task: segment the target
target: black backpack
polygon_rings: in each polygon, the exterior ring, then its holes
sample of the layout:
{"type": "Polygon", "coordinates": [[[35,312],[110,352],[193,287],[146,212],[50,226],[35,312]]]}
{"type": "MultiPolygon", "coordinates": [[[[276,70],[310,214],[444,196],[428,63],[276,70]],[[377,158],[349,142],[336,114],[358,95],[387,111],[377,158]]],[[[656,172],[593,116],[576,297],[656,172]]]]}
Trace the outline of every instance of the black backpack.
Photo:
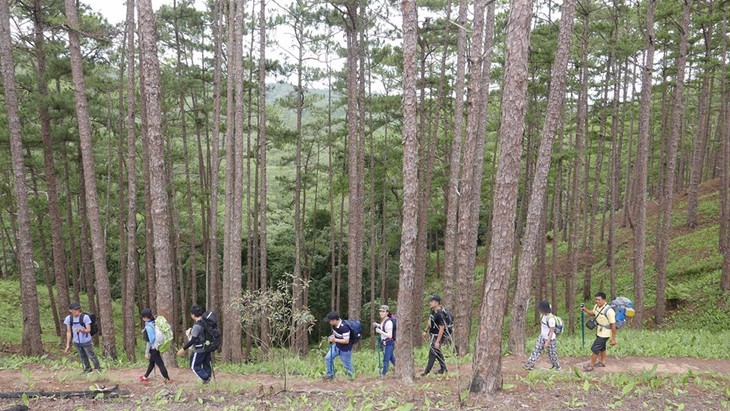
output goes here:
{"type": "Polygon", "coordinates": [[[99,333],[99,329],[97,319],[97,317],[95,313],[88,313],[82,312],[81,315],[80,319],[85,328],[86,324],[83,321],[83,316],[85,315],[89,317],[90,323],[90,335],[93,336],[97,335],[99,333]]]}
{"type": "Polygon", "coordinates": [[[215,351],[220,347],[222,338],[221,330],[218,326],[217,318],[212,310],[208,310],[203,314],[201,322],[203,326],[205,341],[203,349],[204,352],[211,352],[215,351]]]}
{"type": "Polygon", "coordinates": [[[343,324],[347,325],[351,330],[349,343],[352,345],[357,344],[361,340],[362,336],[362,326],[359,320],[349,319],[347,320],[342,320],[343,324]]]}
{"type": "Polygon", "coordinates": [[[396,341],[397,326],[397,319],[396,315],[391,315],[384,321],[391,321],[393,327],[392,330],[392,340],[395,341],[396,341]]]}
{"type": "Polygon", "coordinates": [[[452,337],[453,333],[453,316],[446,309],[442,307],[442,311],[444,320],[445,322],[445,326],[444,335],[448,338],[452,337]]]}

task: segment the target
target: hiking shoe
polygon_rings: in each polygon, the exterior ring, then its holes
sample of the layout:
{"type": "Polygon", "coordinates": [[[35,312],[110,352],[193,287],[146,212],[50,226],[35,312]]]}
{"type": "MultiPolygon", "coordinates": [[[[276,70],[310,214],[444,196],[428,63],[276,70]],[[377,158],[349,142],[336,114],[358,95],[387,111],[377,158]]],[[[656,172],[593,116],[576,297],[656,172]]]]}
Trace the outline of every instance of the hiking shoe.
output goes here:
{"type": "Polygon", "coordinates": [[[210,383],[210,378],[208,379],[202,380],[202,384],[206,385],[210,383]]]}
{"type": "Polygon", "coordinates": [[[323,380],[326,381],[332,381],[334,380],[334,376],[331,376],[327,375],[323,377],[323,380]]]}
{"type": "Polygon", "coordinates": [[[555,366],[551,367],[551,370],[557,371],[558,372],[562,370],[562,367],[558,366],[556,366],[558,367],[555,366]]]}
{"type": "Polygon", "coordinates": [[[146,383],[150,381],[149,380],[148,378],[144,376],[140,376],[139,378],[140,382],[146,383]]]}
{"type": "Polygon", "coordinates": [[[523,365],[523,367],[522,367],[524,370],[531,371],[534,369],[533,366],[527,365],[523,365]]]}
{"type": "Polygon", "coordinates": [[[583,368],[584,371],[590,372],[594,370],[594,367],[592,365],[588,364],[586,365],[584,365],[583,368]]]}
{"type": "Polygon", "coordinates": [[[448,372],[448,370],[444,368],[445,369],[441,369],[436,372],[437,375],[442,375],[448,372]]]}
{"type": "Polygon", "coordinates": [[[599,362],[596,363],[595,367],[600,367],[604,368],[607,366],[604,363],[599,361],[599,362]]]}
{"type": "Polygon", "coordinates": [[[163,384],[171,384],[172,382],[172,380],[170,379],[164,379],[163,382],[163,384]]]}
{"type": "Polygon", "coordinates": [[[88,374],[90,373],[94,371],[91,369],[84,369],[83,372],[84,374],[88,374]]]}
{"type": "Polygon", "coordinates": [[[429,373],[428,371],[424,371],[420,376],[422,377],[426,377],[429,373]]]}

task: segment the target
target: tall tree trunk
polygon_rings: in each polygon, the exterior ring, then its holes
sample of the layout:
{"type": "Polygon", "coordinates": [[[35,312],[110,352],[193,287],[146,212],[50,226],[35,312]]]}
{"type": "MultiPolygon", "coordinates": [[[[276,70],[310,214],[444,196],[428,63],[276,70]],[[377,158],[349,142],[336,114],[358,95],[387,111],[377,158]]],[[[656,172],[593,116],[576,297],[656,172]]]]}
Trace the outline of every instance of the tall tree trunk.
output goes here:
{"type": "Polygon", "coordinates": [[[487,104],[491,70],[491,51],[494,34],[494,3],[490,1],[486,26],[484,19],[484,10],[486,2],[480,0],[475,3],[475,16],[470,55],[470,66],[474,69],[470,76],[468,103],[468,115],[462,174],[458,209],[457,238],[456,300],[455,321],[455,344],[458,355],[465,355],[469,350],[471,327],[472,301],[472,292],[475,276],[475,271],[480,208],[481,208],[481,189],[486,128],[487,104]]]}
{"type": "MultiPolygon", "coordinates": [[[[170,229],[170,216],[169,212],[165,163],[164,144],[162,133],[161,95],[162,91],[157,46],[157,35],[155,27],[155,17],[150,0],[138,0],[141,66],[142,78],[144,85],[142,98],[145,102],[145,108],[147,116],[147,153],[149,160],[152,226],[154,233],[154,248],[157,314],[172,319],[174,314],[173,298],[174,290],[174,278],[170,229]]],[[[168,355],[169,363],[175,362],[172,357],[168,355]]]]}
{"type": "Polygon", "coordinates": [[[359,235],[363,224],[364,209],[363,200],[360,189],[363,185],[364,177],[360,172],[359,162],[360,154],[360,121],[358,76],[359,60],[359,50],[360,46],[358,36],[361,22],[358,13],[359,6],[357,1],[353,1],[346,4],[348,22],[346,26],[347,44],[347,105],[348,165],[349,190],[348,195],[349,215],[348,234],[348,318],[359,318],[362,304],[362,271],[363,257],[362,240],[359,235]]]}
{"type": "Polygon", "coordinates": [[[687,225],[691,228],[695,228],[697,224],[698,192],[698,188],[701,181],[705,154],[709,132],[709,121],[712,96],[710,92],[712,80],[711,70],[710,66],[712,57],[711,41],[712,35],[711,27],[707,27],[703,24],[702,28],[705,51],[704,62],[706,67],[702,77],[702,83],[700,92],[697,134],[693,147],[689,186],[687,192],[687,225]]]}
{"type": "MultiPolygon", "coordinates": [[[[69,293],[66,254],[64,248],[64,243],[62,235],[62,224],[58,200],[58,190],[53,155],[54,153],[48,104],[48,89],[46,72],[44,22],[40,0],[34,0],[33,12],[34,16],[35,53],[36,53],[38,91],[40,98],[38,107],[43,145],[45,172],[45,179],[48,192],[48,200],[51,223],[51,232],[53,263],[57,294],[57,313],[65,314],[69,304],[69,293]]],[[[63,345],[65,339],[65,333],[60,340],[63,345]]]]}
{"type": "Polygon", "coordinates": [[[124,326],[124,345],[127,357],[131,361],[135,360],[135,349],[136,345],[135,336],[135,321],[134,310],[137,291],[137,283],[139,276],[139,262],[137,252],[137,204],[136,142],[135,103],[136,102],[134,69],[135,59],[134,36],[136,24],[134,16],[135,0],[127,0],[126,26],[127,56],[127,110],[126,117],[127,139],[127,181],[128,191],[127,218],[127,267],[126,284],[122,285],[126,288],[126,297],[123,302],[123,309],[126,320],[124,326]]]}
{"type": "Polygon", "coordinates": [[[106,255],[104,235],[100,222],[99,210],[93,153],[91,129],[87,102],[79,33],[80,22],[75,0],[65,0],[72,74],[76,101],[76,107],[86,195],[87,215],[91,236],[91,240],[97,291],[99,301],[101,333],[103,337],[103,355],[115,359],[117,357],[111,292],[106,263],[106,255]]]}
{"type": "Polygon", "coordinates": [[[644,292],[644,264],[646,236],[646,228],[647,166],[649,146],[648,145],[650,129],[651,111],[651,88],[655,42],[654,33],[654,22],[655,0],[648,0],[646,23],[645,42],[646,56],[643,69],[641,99],[639,117],[639,131],[636,166],[634,175],[636,179],[635,191],[636,195],[635,211],[637,216],[634,226],[634,288],[635,292],[634,299],[636,313],[633,323],[638,328],[643,328],[644,292]]]}
{"type": "Polygon", "coordinates": [[[553,146],[563,110],[563,104],[565,97],[565,86],[573,27],[573,22],[577,0],[566,0],[561,9],[561,18],[555,60],[551,71],[552,75],[546,115],[541,134],[540,146],[530,196],[525,235],[522,246],[518,268],[517,281],[511,315],[508,349],[514,355],[524,358],[525,350],[525,328],[528,305],[528,300],[535,256],[538,251],[537,247],[546,204],[548,178],[551,163],[553,146]]]}
{"type": "MultiPolygon", "coordinates": [[[[720,194],[721,219],[719,245],[723,258],[721,282],[721,290],[726,291],[730,290],[730,174],[730,100],[728,97],[727,74],[728,76],[727,63],[727,36],[724,36],[722,42],[722,65],[721,72],[723,76],[721,83],[721,110],[723,110],[724,116],[722,124],[717,126],[724,129],[724,135],[721,140],[721,148],[722,152],[721,159],[720,179],[721,183],[720,194]]],[[[727,32],[728,23],[727,10],[723,7],[724,13],[722,28],[723,33],[727,32]]]]}
{"type": "Polygon", "coordinates": [[[418,312],[413,312],[415,306],[412,293],[416,274],[416,246],[418,223],[418,213],[405,212],[405,210],[417,210],[419,193],[418,168],[417,85],[417,48],[418,22],[416,1],[404,0],[401,4],[403,15],[403,49],[404,53],[403,78],[403,111],[404,121],[403,144],[403,179],[404,183],[403,198],[403,221],[401,239],[399,293],[398,291],[399,311],[399,324],[401,331],[396,348],[399,363],[396,372],[399,379],[406,383],[412,383],[414,375],[413,345],[414,347],[413,329],[417,328],[418,312]]]}
{"type": "Polygon", "coordinates": [[[209,267],[206,284],[206,306],[217,311],[219,306],[218,293],[220,281],[217,238],[218,230],[218,191],[219,157],[221,89],[221,61],[222,50],[221,29],[222,25],[221,20],[222,0],[215,0],[213,34],[215,42],[213,92],[213,130],[212,134],[213,140],[210,170],[210,186],[211,194],[209,217],[209,267]]]}
{"type": "Polygon", "coordinates": [[[663,173],[665,177],[664,187],[660,202],[661,206],[659,221],[659,232],[657,238],[657,248],[656,263],[657,275],[655,324],[661,324],[664,320],[666,305],[666,280],[671,224],[671,217],[674,189],[674,175],[676,168],[679,134],[681,127],[681,117],[683,113],[683,99],[684,77],[687,56],[690,15],[692,0],[684,0],[683,18],[679,30],[680,39],[679,44],[679,54],[675,61],[677,71],[676,80],[672,103],[672,112],[670,134],[666,156],[666,168],[663,173]]]}
{"type": "Polygon", "coordinates": [[[446,198],[446,224],[444,238],[444,293],[446,302],[451,303],[455,301],[457,270],[457,239],[459,203],[458,197],[461,168],[461,155],[462,149],[464,97],[465,82],[467,13],[468,4],[467,0],[459,0],[458,24],[459,30],[457,45],[456,77],[454,88],[455,97],[454,106],[454,133],[450,153],[448,190],[446,198]]]}
{"type": "Polygon", "coordinates": [[[501,363],[502,329],[505,303],[507,298],[507,284],[512,268],[516,210],[520,167],[527,100],[527,65],[533,2],[529,0],[511,0],[507,31],[504,80],[500,134],[499,164],[496,172],[493,206],[492,236],[488,262],[488,271],[485,275],[483,300],[480,311],[480,323],[473,360],[473,374],[470,387],[471,393],[494,393],[502,387],[501,363]]]}
{"type": "MultiPolygon", "coordinates": [[[[93,270],[93,259],[89,237],[88,219],[84,217],[87,213],[88,206],[86,202],[86,189],[83,174],[83,167],[81,163],[81,155],[79,146],[77,158],[79,163],[78,166],[79,178],[81,189],[78,198],[78,208],[80,216],[81,226],[81,238],[80,242],[82,265],[82,280],[87,296],[87,309],[93,313],[98,313],[97,296],[93,270]]],[[[93,344],[98,347],[98,336],[93,336],[93,344]]]]}
{"type": "Polygon", "coordinates": [[[64,181],[66,181],[66,222],[69,232],[69,237],[70,269],[72,280],[73,296],[73,300],[78,302],[80,299],[80,286],[79,281],[80,265],[78,259],[78,250],[76,246],[74,225],[73,210],[73,195],[71,191],[70,166],[70,162],[68,159],[68,149],[65,145],[61,151],[62,156],[61,159],[64,166],[64,181]]]}
{"type": "MultiPolygon", "coordinates": [[[[268,289],[267,252],[267,147],[266,124],[266,56],[265,52],[266,44],[266,25],[265,2],[261,2],[259,18],[259,66],[258,77],[259,97],[258,106],[259,143],[260,155],[259,159],[261,184],[260,201],[260,220],[259,224],[260,228],[259,234],[260,248],[260,276],[261,280],[260,287],[265,290],[268,289]]],[[[270,324],[267,318],[268,313],[264,312],[264,318],[262,322],[261,333],[262,350],[266,354],[270,347],[270,324]]]]}

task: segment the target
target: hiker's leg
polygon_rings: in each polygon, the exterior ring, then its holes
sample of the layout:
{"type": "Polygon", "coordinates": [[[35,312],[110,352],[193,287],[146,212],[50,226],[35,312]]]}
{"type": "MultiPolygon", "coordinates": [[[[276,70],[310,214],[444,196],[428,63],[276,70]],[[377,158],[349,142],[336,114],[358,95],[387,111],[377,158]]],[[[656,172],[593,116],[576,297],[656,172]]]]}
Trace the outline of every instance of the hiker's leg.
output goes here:
{"type": "Polygon", "coordinates": [[[551,340],[550,344],[548,346],[548,350],[547,348],[549,358],[554,368],[558,368],[560,367],[558,359],[557,346],[557,341],[555,340],[551,340]]]}
{"type": "Polygon", "coordinates": [[[591,365],[595,365],[599,356],[602,351],[605,351],[605,349],[607,338],[602,338],[597,336],[591,348],[593,354],[591,360],[591,365]]]}
{"type": "Polygon", "coordinates": [[[212,357],[213,353],[209,352],[205,352],[205,357],[203,361],[203,368],[210,378],[211,378],[213,374],[212,367],[212,357]]]}
{"type": "Polygon", "coordinates": [[[354,369],[352,363],[352,350],[348,350],[350,351],[340,351],[339,354],[342,363],[347,373],[350,378],[354,378],[354,369]]]}
{"type": "Polygon", "coordinates": [[[395,342],[393,342],[392,347],[393,345],[392,353],[390,359],[392,365],[395,366],[396,362],[395,353],[395,342]]]}
{"type": "Polygon", "coordinates": [[[383,362],[382,375],[386,375],[388,371],[390,363],[392,360],[393,353],[394,349],[394,343],[384,345],[384,349],[383,362]]]}
{"type": "Polygon", "coordinates": [[[527,367],[533,367],[539,358],[544,346],[545,340],[542,336],[539,336],[537,340],[536,344],[526,364],[527,367]]]}
{"type": "Polygon", "coordinates": [[[92,363],[93,363],[97,371],[101,371],[101,367],[98,359],[94,352],[92,342],[87,342],[89,343],[83,344],[83,346],[85,351],[88,358],[90,358],[92,363]]]}
{"type": "Polygon", "coordinates": [[[331,346],[328,352],[325,357],[325,360],[327,372],[327,376],[329,377],[333,377],[334,375],[334,359],[338,354],[338,349],[335,347],[331,346]]]}
{"type": "MultiPolygon", "coordinates": [[[[157,366],[160,372],[164,379],[169,380],[169,375],[163,360],[161,354],[158,350],[151,350],[150,353],[151,359],[157,366]]],[[[150,370],[148,368],[148,375],[150,370]]]]}
{"type": "Polygon", "coordinates": [[[206,382],[210,377],[210,376],[203,367],[204,362],[206,353],[193,353],[191,359],[191,368],[198,378],[206,382]]]}
{"type": "Polygon", "coordinates": [[[434,341],[434,337],[432,335],[430,344],[429,355],[427,365],[424,371],[424,373],[429,373],[433,367],[434,364],[436,360],[436,354],[435,349],[433,345],[434,341]]]}
{"type": "Polygon", "coordinates": [[[155,364],[155,359],[153,353],[156,350],[150,350],[150,357],[148,361],[148,365],[145,375],[144,373],[144,377],[149,377],[149,376],[152,372],[154,370],[155,364]]]}
{"type": "Polygon", "coordinates": [[[605,348],[600,354],[601,360],[601,361],[604,365],[606,364],[607,354],[607,352],[605,348]]]}
{"type": "Polygon", "coordinates": [[[73,343],[75,344],[81,360],[85,371],[91,371],[91,366],[86,351],[81,343],[73,343]]]}
{"type": "Polygon", "coordinates": [[[435,348],[434,346],[434,351],[435,357],[438,362],[440,366],[440,372],[444,372],[447,371],[445,360],[445,358],[440,348],[435,348]]]}

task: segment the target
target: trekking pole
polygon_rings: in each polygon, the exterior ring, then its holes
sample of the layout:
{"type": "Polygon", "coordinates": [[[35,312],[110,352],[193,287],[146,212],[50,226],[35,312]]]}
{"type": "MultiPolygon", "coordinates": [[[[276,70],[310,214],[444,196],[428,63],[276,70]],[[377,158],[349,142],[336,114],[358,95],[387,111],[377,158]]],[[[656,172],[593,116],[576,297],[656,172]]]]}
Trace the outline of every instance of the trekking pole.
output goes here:
{"type": "MultiPolygon", "coordinates": [[[[585,349],[585,328],[584,313],[581,309],[581,321],[582,341],[582,349],[585,349]]],[[[585,304],[581,304],[581,308],[583,308],[585,304]]]]}
{"type": "Polygon", "coordinates": [[[380,353],[381,349],[381,339],[379,335],[376,339],[377,347],[377,352],[378,364],[379,376],[382,376],[382,372],[383,366],[381,362],[381,357],[380,353]]]}
{"type": "Polygon", "coordinates": [[[330,348],[329,357],[332,362],[333,378],[335,374],[335,367],[333,353],[334,343],[330,343],[330,348]]]}

